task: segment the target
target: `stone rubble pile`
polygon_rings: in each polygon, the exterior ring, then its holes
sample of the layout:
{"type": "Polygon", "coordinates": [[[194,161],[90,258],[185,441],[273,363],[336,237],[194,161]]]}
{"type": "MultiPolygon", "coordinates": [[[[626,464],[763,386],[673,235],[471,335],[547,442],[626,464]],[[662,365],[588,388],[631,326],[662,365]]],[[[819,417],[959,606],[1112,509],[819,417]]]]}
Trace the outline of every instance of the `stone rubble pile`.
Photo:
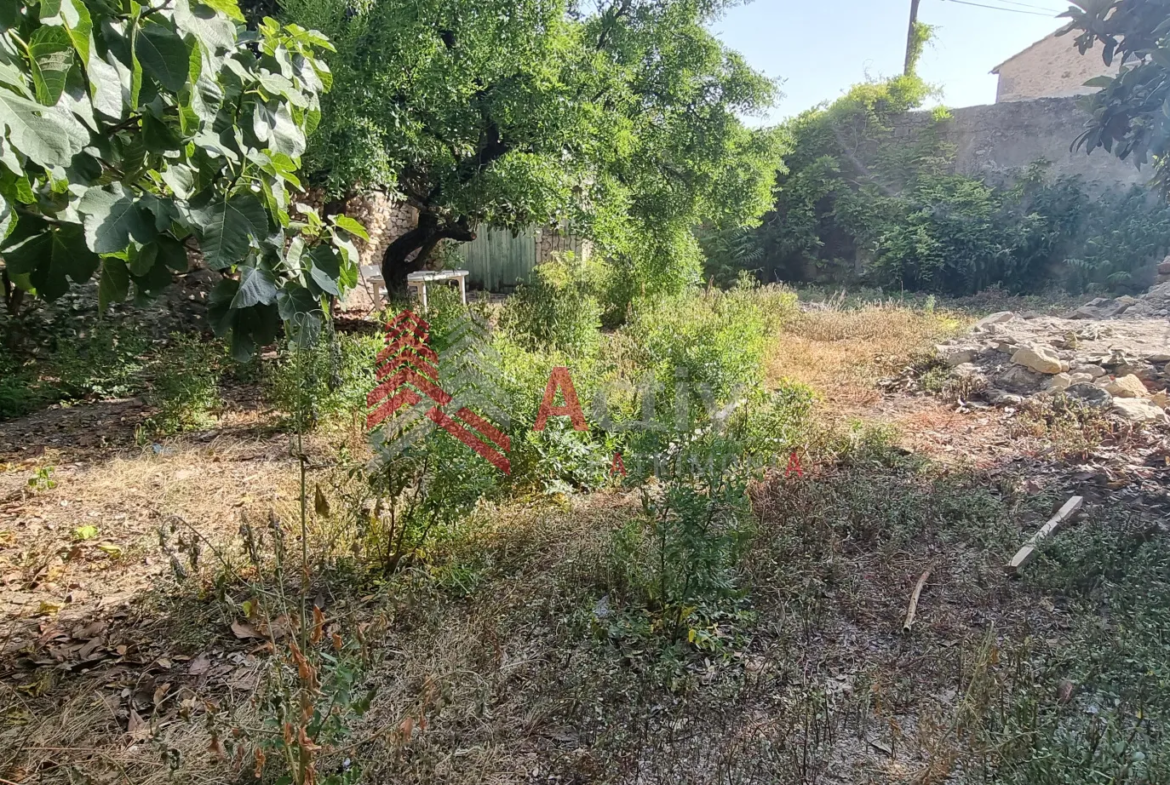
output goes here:
{"type": "MultiPolygon", "coordinates": [[[[951,369],[951,375],[992,405],[1015,405],[1032,396],[1064,394],[1088,405],[1108,410],[1130,422],[1170,423],[1170,306],[1170,280],[1157,285],[1141,297],[1098,298],[1060,318],[1008,312],[995,313],[979,321],[967,335],[937,346],[938,355],[951,369]]],[[[1162,265],[1170,277],[1170,260],[1162,265]]]]}

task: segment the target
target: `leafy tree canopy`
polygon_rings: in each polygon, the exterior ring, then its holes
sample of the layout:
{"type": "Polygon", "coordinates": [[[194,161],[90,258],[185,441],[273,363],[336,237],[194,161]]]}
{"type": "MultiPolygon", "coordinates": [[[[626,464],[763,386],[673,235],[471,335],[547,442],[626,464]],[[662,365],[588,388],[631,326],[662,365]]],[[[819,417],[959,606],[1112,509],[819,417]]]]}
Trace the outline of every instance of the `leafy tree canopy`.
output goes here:
{"type": "Polygon", "coordinates": [[[1064,15],[1072,20],[1065,33],[1075,33],[1075,45],[1083,55],[1099,45],[1104,64],[1120,63],[1120,73],[1115,77],[1099,76],[1086,83],[1102,89],[1090,98],[1091,117],[1084,132],[1075,143],[1090,152],[1101,147],[1123,159],[1132,158],[1139,167],[1152,162],[1155,168],[1155,181],[1164,191],[1170,189],[1165,157],[1170,149],[1170,0],[1073,0],[1074,5],[1064,15]]]}
{"type": "Polygon", "coordinates": [[[280,319],[321,309],[321,300],[356,282],[356,254],[348,234],[364,234],[359,224],[343,219],[326,226],[314,212],[292,202],[289,190],[302,188],[297,174],[308,136],[320,121],[320,99],[333,78],[317,54],[330,46],[320,33],[266,19],[249,32],[235,0],[162,0],[151,7],[129,0],[0,0],[0,225],[6,294],[21,290],[51,300],[97,275],[101,306],[158,291],[188,267],[187,249],[200,250],[208,267],[225,275],[212,296],[211,320],[218,333],[232,332],[235,353],[242,358],[273,339],[280,319]]]}
{"type": "Polygon", "coordinates": [[[774,84],[720,44],[705,28],[728,0],[602,0],[594,5],[564,0],[285,0],[287,19],[326,32],[338,48],[331,61],[337,87],[323,103],[324,121],[310,149],[308,167],[335,196],[363,187],[395,189],[420,211],[419,227],[391,244],[382,263],[387,280],[397,280],[422,263],[440,240],[470,241],[479,224],[510,228],[561,221],[594,238],[607,258],[627,266],[629,281],[669,287],[696,273],[699,256],[692,229],[702,219],[731,223],[750,222],[767,208],[779,159],[774,134],[749,130],[739,118],[766,108],[776,96],[774,84]]]}

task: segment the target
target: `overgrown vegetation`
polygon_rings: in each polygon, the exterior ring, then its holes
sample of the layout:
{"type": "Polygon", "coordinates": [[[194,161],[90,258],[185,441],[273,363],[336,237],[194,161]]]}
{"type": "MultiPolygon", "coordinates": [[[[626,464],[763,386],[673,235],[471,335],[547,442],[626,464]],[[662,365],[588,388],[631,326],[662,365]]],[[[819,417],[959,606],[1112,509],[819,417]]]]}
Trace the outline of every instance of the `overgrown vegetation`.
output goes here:
{"type": "Polygon", "coordinates": [[[1060,289],[1071,291],[1142,291],[1153,282],[1154,266],[1170,248],[1170,207],[1147,190],[1115,188],[1094,194],[1078,177],[1050,177],[1043,162],[993,180],[952,172],[953,150],[943,140],[948,117],[943,110],[909,124],[907,113],[919,106],[930,91],[915,75],[902,77],[860,85],[830,105],[807,111],[783,127],[790,140],[774,208],[748,242],[736,229],[707,235],[707,274],[724,281],[732,268],[755,270],[765,280],[867,283],[891,290],[916,290],[962,297],[997,285],[1017,294],[1060,289]],[[911,124],[916,131],[909,137],[895,135],[895,128],[911,124]]]}
{"type": "MultiPolygon", "coordinates": [[[[923,100],[927,88],[912,75],[857,88],[833,105],[803,115],[785,128],[792,152],[775,213],[758,236],[741,226],[759,212],[776,160],[777,136],[747,131],[735,114],[762,105],[771,87],[704,28],[723,3],[604,2],[593,12],[562,2],[285,3],[283,13],[321,21],[342,49],[334,60],[343,87],[328,105],[313,174],[343,196],[358,182],[399,188],[421,209],[420,224],[386,258],[400,269],[476,223],[508,226],[584,217],[600,252],[590,261],[566,256],[544,266],[501,307],[482,300],[466,308],[452,289],[434,288],[414,355],[450,401],[433,390],[376,429],[367,426],[385,337],[356,322],[334,318],[330,300],[351,283],[361,226],[305,212],[291,221],[282,182],[296,187],[295,165],[330,73],[312,59],[325,40],[304,28],[258,20],[250,34],[233,1],[101,8],[80,36],[82,0],[15,5],[0,20],[33,44],[4,53],[17,110],[42,120],[59,100],[75,115],[104,91],[102,66],[129,70],[126,110],[88,124],[124,166],[90,179],[85,199],[124,185],[127,215],[176,218],[134,232],[108,212],[78,225],[58,169],[18,158],[33,176],[0,182],[24,227],[31,211],[60,218],[8,259],[6,301],[19,306],[17,290],[53,296],[70,267],[100,252],[102,306],[133,282],[148,293],[168,245],[196,236],[223,273],[209,319],[234,331],[232,348],[201,334],[152,335],[129,313],[94,324],[62,307],[49,338],[8,342],[0,355],[0,417],[17,417],[48,405],[136,396],[138,448],[92,450],[93,434],[77,437],[72,455],[56,435],[0,467],[0,594],[14,629],[2,641],[0,782],[270,781],[289,784],[551,782],[818,784],[820,782],[1158,785],[1170,777],[1165,640],[1170,637],[1170,545],[1161,498],[1150,491],[1165,478],[1166,445],[1067,401],[1023,406],[994,451],[948,437],[946,464],[912,453],[885,423],[839,422],[838,410],[877,396],[876,377],[915,362],[914,350],[962,327],[964,319],[932,296],[850,303],[845,295],[800,308],[794,292],[750,275],[860,276],[882,285],[941,292],[1137,286],[1143,261],[1163,248],[1170,215],[1139,192],[1090,200],[1078,182],[1045,180],[1039,167],[1006,186],[951,174],[947,151],[927,130],[912,146],[890,143],[900,116],[923,100]],[[1003,563],[1077,486],[1088,485],[1063,467],[1143,435],[1141,464],[1132,461],[1087,495],[1085,516],[1042,545],[1020,581],[1004,577],[1003,563]],[[62,234],[69,225],[130,232],[109,252],[62,234]],[[1021,469],[997,447],[1021,436],[1049,443],[1021,469]],[[221,213],[224,237],[186,213],[221,213]],[[501,449],[495,462],[456,417],[501,449]],[[224,428],[240,390],[249,414],[224,428]],[[697,281],[698,248],[706,250],[710,285],[697,281]],[[923,589],[915,621],[905,601],[915,583],[923,589]],[[1110,502],[1111,489],[1142,495],[1140,504],[1110,502]],[[36,252],[46,242],[78,258],[36,252]]],[[[61,429],[63,410],[32,421],[31,428],[61,429]]],[[[946,384],[924,364],[924,386],[946,384]]],[[[929,32],[915,28],[911,61],[929,32]]]]}
{"type": "Polygon", "coordinates": [[[769,130],[751,130],[738,118],[763,112],[777,95],[773,83],[720,43],[707,27],[730,3],[669,0],[610,1],[584,6],[575,3],[502,0],[352,3],[341,0],[291,0],[282,4],[285,19],[326,33],[339,50],[330,60],[338,86],[324,99],[322,124],[307,153],[312,178],[338,197],[366,188],[394,189],[421,212],[417,228],[393,240],[381,263],[386,281],[397,282],[426,262],[441,241],[471,241],[480,225],[514,229],[557,222],[594,239],[602,256],[618,268],[609,297],[619,314],[637,294],[677,291],[696,280],[701,259],[691,226],[704,220],[727,226],[753,222],[766,209],[778,158],[777,139],[769,130]]]}

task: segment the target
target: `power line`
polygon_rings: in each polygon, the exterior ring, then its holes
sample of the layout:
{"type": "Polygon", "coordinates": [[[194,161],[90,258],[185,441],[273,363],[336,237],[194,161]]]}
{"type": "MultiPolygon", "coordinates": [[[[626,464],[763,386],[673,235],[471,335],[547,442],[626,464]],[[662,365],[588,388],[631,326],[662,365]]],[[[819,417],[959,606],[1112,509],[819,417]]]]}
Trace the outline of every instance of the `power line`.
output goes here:
{"type": "Polygon", "coordinates": [[[998,2],[1008,5],[1017,6],[1049,12],[1055,15],[1061,13],[1067,9],[1054,9],[1044,6],[1033,5],[1028,3],[1018,2],[1018,0],[998,0],[998,2]]]}
{"type": "Polygon", "coordinates": [[[1040,16],[1050,18],[1054,18],[1055,14],[1042,13],[1034,11],[990,5],[972,2],[968,0],[949,0],[949,2],[987,9],[1022,14],[1040,16]]]}

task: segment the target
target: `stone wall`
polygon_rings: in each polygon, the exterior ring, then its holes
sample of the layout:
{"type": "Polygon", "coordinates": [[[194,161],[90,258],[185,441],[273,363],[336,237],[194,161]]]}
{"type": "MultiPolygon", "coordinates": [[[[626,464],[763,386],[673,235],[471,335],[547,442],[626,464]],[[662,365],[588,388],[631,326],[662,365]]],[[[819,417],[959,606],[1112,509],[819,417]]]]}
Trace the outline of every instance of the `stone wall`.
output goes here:
{"type": "Polygon", "coordinates": [[[996,102],[1020,101],[1044,97],[1066,97],[1094,92],[1096,88],[1085,88],[1084,82],[1101,75],[1116,75],[1119,69],[1119,61],[1115,61],[1112,66],[1105,66],[1099,47],[1082,54],[1074,47],[1074,35],[1057,36],[1053,34],[1039,41],[997,67],[993,72],[999,75],[996,102]]]}
{"type": "Polygon", "coordinates": [[[370,194],[353,197],[346,203],[346,214],[363,223],[370,237],[370,242],[358,241],[358,245],[362,266],[380,266],[383,254],[393,240],[417,226],[418,213],[415,208],[404,202],[391,200],[385,193],[375,192],[370,194]]]}
{"type": "Polygon", "coordinates": [[[572,253],[580,261],[588,260],[592,252],[592,242],[567,233],[553,227],[546,227],[538,231],[536,238],[536,264],[542,264],[550,260],[554,254],[572,253]]]}
{"type": "MultiPolygon", "coordinates": [[[[965,174],[986,177],[1002,176],[1025,167],[1039,159],[1051,161],[1051,176],[1081,175],[1088,185],[1098,188],[1145,183],[1151,173],[1148,169],[1139,171],[1131,161],[1123,161],[1100,148],[1087,155],[1083,149],[1072,151],[1070,147],[1081,131],[1088,117],[1075,98],[1067,97],[1018,101],[950,110],[951,117],[936,126],[944,140],[955,147],[954,169],[965,174]]],[[[931,111],[909,113],[895,123],[895,137],[908,138],[936,127],[931,111]]]]}

